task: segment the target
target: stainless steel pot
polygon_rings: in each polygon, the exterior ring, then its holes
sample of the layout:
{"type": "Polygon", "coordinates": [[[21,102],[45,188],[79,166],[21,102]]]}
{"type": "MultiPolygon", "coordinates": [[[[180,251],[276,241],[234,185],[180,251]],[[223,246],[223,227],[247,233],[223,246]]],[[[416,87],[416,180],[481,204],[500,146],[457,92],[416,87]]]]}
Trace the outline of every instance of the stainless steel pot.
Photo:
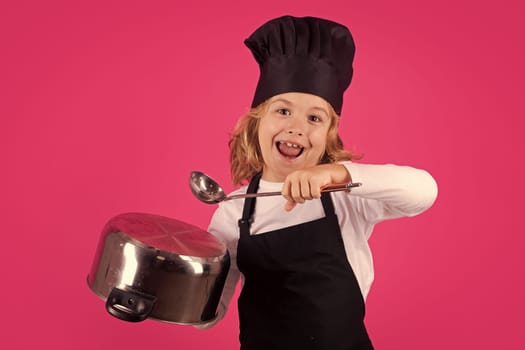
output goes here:
{"type": "Polygon", "coordinates": [[[161,321],[180,324],[200,324],[212,320],[215,316],[230,264],[230,259],[226,246],[211,234],[192,225],[173,219],[157,215],[141,213],[125,213],[112,218],[103,229],[91,270],[87,279],[89,288],[106,302],[106,309],[112,315],[120,319],[133,322],[141,321],[149,318],[161,321]]]}

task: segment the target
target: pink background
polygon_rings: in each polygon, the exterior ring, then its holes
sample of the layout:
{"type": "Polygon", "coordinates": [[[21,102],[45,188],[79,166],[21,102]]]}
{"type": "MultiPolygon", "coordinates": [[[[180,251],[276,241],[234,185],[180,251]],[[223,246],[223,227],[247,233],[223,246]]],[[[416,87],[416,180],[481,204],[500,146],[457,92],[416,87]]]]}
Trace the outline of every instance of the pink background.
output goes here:
{"type": "Polygon", "coordinates": [[[235,306],[215,329],[204,331],[149,320],[135,325],[108,316],[101,301],[87,288],[86,280],[103,224],[120,212],[137,211],[165,215],[205,228],[215,207],[200,203],[191,195],[186,181],[191,170],[207,171],[230,191],[227,139],[235,120],[248,109],[258,74],[256,64],[242,42],[262,22],[283,14],[321,16],[348,24],[357,44],[354,80],[345,97],[341,133],[348,147],[365,153],[365,162],[409,164],[429,170],[440,184],[440,196],[432,209],[418,217],[379,224],[371,240],[376,266],[376,280],[367,303],[367,326],[377,349],[516,349],[524,345],[524,234],[521,222],[524,190],[522,169],[524,49],[523,10],[517,1],[260,1],[201,1],[106,1],[92,2],[52,1],[4,1],[0,7],[0,106],[2,251],[0,255],[2,315],[0,347],[7,349],[140,349],[164,346],[179,349],[235,349],[237,345],[237,315],[235,306]]]}

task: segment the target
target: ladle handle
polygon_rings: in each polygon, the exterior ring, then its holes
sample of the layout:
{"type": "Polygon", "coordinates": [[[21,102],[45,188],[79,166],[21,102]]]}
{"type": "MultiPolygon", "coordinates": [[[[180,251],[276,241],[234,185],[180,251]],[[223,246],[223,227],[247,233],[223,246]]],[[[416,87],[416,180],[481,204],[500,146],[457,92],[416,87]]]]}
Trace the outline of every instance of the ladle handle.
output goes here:
{"type": "MultiPolygon", "coordinates": [[[[274,192],[248,193],[242,194],[232,195],[225,198],[224,201],[228,200],[244,198],[262,197],[273,196],[281,195],[281,192],[276,191],[274,192]]],[[[345,184],[341,184],[329,185],[323,188],[321,192],[350,191],[351,188],[358,187],[362,185],[362,183],[349,183],[345,184]]]]}

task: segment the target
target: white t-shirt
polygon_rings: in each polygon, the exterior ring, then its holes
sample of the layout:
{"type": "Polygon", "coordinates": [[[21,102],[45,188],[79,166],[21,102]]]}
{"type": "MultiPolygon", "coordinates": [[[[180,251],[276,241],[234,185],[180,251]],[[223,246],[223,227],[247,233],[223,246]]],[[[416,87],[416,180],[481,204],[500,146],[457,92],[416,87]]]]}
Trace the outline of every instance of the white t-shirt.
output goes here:
{"type": "MultiPolygon", "coordinates": [[[[349,171],[353,182],[362,182],[362,187],[353,188],[351,192],[332,192],[331,194],[345,247],[346,254],[356,276],[364,299],[366,298],[374,278],[374,272],[372,256],[368,243],[375,224],[384,220],[419,214],[429,208],[437,197],[437,185],[432,176],[426,171],[406,166],[361,164],[349,162],[341,162],[349,171]]],[[[238,221],[242,215],[244,200],[240,199],[220,203],[212,218],[208,231],[226,244],[230,253],[231,265],[218,310],[218,317],[212,322],[199,328],[210,327],[223,317],[234,293],[236,285],[242,274],[238,270],[236,259],[237,244],[239,237],[238,221]]],[[[284,210],[286,201],[282,196],[258,197],[250,230],[251,234],[259,234],[318,219],[325,216],[320,198],[297,205],[290,213],[284,210]]],[[[258,192],[281,191],[282,183],[269,182],[261,179],[258,192]]],[[[247,186],[243,186],[231,194],[246,193],[247,186]]]]}

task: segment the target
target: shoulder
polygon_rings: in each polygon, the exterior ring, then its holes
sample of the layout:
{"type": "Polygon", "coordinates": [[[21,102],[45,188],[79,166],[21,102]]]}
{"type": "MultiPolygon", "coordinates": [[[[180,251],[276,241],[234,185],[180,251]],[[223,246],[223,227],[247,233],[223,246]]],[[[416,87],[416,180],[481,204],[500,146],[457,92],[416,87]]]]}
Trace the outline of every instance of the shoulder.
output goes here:
{"type": "MultiPolygon", "coordinates": [[[[226,201],[219,203],[217,208],[213,214],[208,229],[209,232],[220,239],[226,242],[237,239],[238,237],[238,228],[237,224],[238,220],[241,217],[244,200],[232,200],[230,201],[226,201]]],[[[237,194],[246,193],[246,186],[244,186],[230,193],[230,195],[237,194]]]]}

